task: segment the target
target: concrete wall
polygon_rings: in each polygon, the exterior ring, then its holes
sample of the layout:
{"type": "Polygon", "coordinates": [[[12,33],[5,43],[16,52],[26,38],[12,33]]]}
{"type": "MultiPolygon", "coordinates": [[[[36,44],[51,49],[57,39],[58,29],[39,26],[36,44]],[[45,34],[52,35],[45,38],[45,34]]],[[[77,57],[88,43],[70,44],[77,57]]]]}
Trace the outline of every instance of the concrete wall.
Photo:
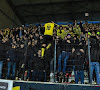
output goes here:
{"type": "Polygon", "coordinates": [[[21,23],[20,21],[13,11],[10,6],[7,2],[6,0],[0,0],[0,29],[3,28],[11,27],[9,28],[15,27],[22,24],[21,23]]]}

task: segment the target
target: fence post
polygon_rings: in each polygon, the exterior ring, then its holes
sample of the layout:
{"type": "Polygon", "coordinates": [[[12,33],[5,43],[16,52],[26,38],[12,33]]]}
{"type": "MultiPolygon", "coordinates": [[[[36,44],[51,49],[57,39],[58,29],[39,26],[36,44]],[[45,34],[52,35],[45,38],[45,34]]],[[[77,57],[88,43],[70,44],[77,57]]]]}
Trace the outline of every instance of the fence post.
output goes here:
{"type": "Polygon", "coordinates": [[[56,38],[55,40],[55,44],[54,55],[54,82],[56,82],[55,78],[56,66],[56,38]]]}
{"type": "Polygon", "coordinates": [[[90,84],[92,84],[92,80],[91,73],[91,63],[90,50],[90,46],[89,37],[88,40],[88,51],[89,63],[89,68],[90,80],[90,84]]]}

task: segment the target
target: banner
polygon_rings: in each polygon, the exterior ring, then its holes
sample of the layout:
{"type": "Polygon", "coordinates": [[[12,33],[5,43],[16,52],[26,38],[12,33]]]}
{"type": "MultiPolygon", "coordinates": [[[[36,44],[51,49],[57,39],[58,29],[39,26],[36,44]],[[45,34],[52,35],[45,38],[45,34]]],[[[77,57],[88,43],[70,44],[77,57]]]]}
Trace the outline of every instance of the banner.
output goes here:
{"type": "Polygon", "coordinates": [[[12,90],[13,85],[13,81],[9,80],[6,80],[0,79],[0,90],[12,90]]]}

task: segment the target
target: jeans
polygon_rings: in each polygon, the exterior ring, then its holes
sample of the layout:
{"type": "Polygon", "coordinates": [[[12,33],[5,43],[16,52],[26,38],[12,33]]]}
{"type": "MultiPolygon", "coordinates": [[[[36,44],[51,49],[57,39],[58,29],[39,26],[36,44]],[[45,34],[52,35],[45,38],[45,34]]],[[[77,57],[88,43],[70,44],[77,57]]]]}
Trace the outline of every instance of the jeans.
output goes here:
{"type": "Polygon", "coordinates": [[[67,60],[69,59],[70,53],[71,52],[64,52],[64,50],[60,56],[59,55],[58,64],[58,71],[61,72],[61,60],[65,59],[64,60],[62,73],[63,72],[67,71],[66,70],[67,60]]]}
{"type": "Polygon", "coordinates": [[[79,76],[81,80],[81,84],[84,84],[84,71],[82,70],[80,71],[75,71],[75,83],[78,84],[79,78],[79,76]]]}
{"type": "Polygon", "coordinates": [[[0,78],[2,78],[2,73],[3,61],[0,61],[0,78]]]}
{"type": "Polygon", "coordinates": [[[12,78],[14,81],[15,76],[15,73],[16,63],[10,62],[8,62],[8,66],[7,75],[7,79],[11,79],[10,78],[11,73],[10,75],[11,65],[12,67],[12,78]]]}
{"type": "Polygon", "coordinates": [[[100,75],[99,74],[100,70],[98,69],[100,69],[99,64],[99,62],[91,62],[91,78],[93,75],[93,70],[95,69],[96,76],[97,80],[97,84],[100,84],[100,75]]]}

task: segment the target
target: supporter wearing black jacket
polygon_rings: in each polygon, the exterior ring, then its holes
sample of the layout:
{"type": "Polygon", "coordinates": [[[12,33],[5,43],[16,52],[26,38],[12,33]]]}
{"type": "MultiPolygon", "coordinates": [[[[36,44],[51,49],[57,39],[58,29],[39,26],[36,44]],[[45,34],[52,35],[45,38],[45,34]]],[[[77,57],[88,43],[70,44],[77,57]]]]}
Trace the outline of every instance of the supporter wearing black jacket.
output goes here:
{"type": "Polygon", "coordinates": [[[83,28],[83,22],[81,21],[79,25],[80,25],[81,31],[82,32],[85,34],[85,30],[83,28]]]}
{"type": "Polygon", "coordinates": [[[7,77],[9,80],[10,78],[10,72],[12,66],[12,79],[14,80],[15,79],[15,75],[16,63],[16,46],[14,45],[12,45],[12,48],[11,46],[7,53],[7,58],[8,64],[7,77]]]}
{"type": "Polygon", "coordinates": [[[17,46],[17,67],[18,65],[17,69],[19,73],[18,72],[18,77],[21,78],[23,73],[22,71],[24,67],[23,62],[24,64],[25,54],[25,49],[26,51],[24,44],[25,43],[21,43],[19,46],[18,48],[17,46]]]}
{"type": "Polygon", "coordinates": [[[82,85],[84,82],[84,68],[83,67],[85,59],[84,56],[84,46],[83,48],[84,45],[81,41],[80,43],[77,37],[75,37],[74,40],[74,46],[75,44],[74,48],[73,53],[74,51],[73,56],[74,63],[75,69],[75,83],[78,84],[79,78],[80,76],[81,80],[82,85]]]}
{"type": "Polygon", "coordinates": [[[78,25],[78,24],[76,20],[74,20],[73,25],[74,27],[74,25],[78,25]]]}
{"type": "MultiPolygon", "coordinates": [[[[91,44],[90,42],[91,50],[91,62],[100,62],[99,59],[99,50],[98,52],[99,48],[99,42],[100,44],[99,38],[98,40],[95,36],[91,36],[91,44]]],[[[98,37],[98,36],[97,35],[97,37],[98,37]]]]}
{"type": "Polygon", "coordinates": [[[28,70],[27,78],[30,79],[32,79],[31,70],[33,70],[34,64],[34,60],[37,55],[35,49],[34,51],[34,47],[32,47],[31,42],[28,42],[27,53],[26,68],[26,70],[28,70]]]}
{"type": "Polygon", "coordinates": [[[99,56],[100,58],[100,48],[99,43],[100,45],[99,36],[93,37],[95,36],[91,36],[91,41],[90,42],[91,50],[90,48],[91,54],[90,53],[91,59],[91,78],[93,75],[93,70],[95,69],[96,76],[97,82],[97,84],[100,84],[100,74],[99,76],[100,69],[100,65],[99,64],[100,60],[99,56]]]}
{"type": "Polygon", "coordinates": [[[44,68],[44,61],[40,59],[42,58],[38,57],[38,51],[40,47],[39,46],[37,42],[37,44],[35,43],[33,48],[31,49],[34,51],[31,52],[33,56],[32,55],[33,59],[31,59],[32,61],[32,70],[31,68],[32,72],[32,81],[44,81],[44,76],[43,72],[44,68]]]}

